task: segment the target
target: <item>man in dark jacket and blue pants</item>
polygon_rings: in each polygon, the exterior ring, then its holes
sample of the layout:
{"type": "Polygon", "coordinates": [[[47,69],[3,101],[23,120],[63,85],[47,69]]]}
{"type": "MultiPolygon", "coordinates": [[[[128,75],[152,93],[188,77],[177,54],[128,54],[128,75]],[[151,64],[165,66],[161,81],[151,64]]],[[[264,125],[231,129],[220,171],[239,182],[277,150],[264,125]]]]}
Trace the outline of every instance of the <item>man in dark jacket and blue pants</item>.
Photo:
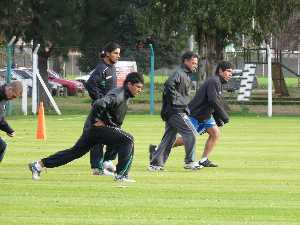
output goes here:
{"type": "MultiPolygon", "coordinates": [[[[212,151],[218,140],[220,135],[220,131],[218,127],[220,127],[229,122],[229,116],[225,109],[225,104],[222,97],[222,85],[230,79],[232,75],[232,64],[228,62],[224,61],[218,64],[216,70],[215,75],[209,76],[197,91],[194,97],[189,104],[190,113],[189,118],[193,125],[195,130],[200,134],[207,132],[209,136],[204,147],[201,160],[199,162],[200,167],[217,167],[217,164],[212,162],[207,158],[212,151]]],[[[182,137],[178,137],[174,145],[174,147],[183,145],[184,141],[182,137]]]]}
{"type": "Polygon", "coordinates": [[[138,95],[142,90],[144,81],[143,76],[138,73],[134,72],[127,75],[123,87],[113,89],[104,97],[95,101],[89,115],[88,119],[92,125],[85,129],[84,129],[82,134],[73,147],[56,153],[40,160],[28,164],[29,168],[32,173],[32,179],[36,180],[40,179],[40,174],[43,167],[50,168],[62,166],[76,159],[81,157],[89,151],[94,146],[98,144],[111,145],[118,155],[118,163],[116,167],[115,181],[135,182],[127,177],[133,159],[134,141],[133,136],[120,129],[126,114],[128,106],[128,99],[138,95]]]}
{"type": "MultiPolygon", "coordinates": [[[[4,131],[9,137],[13,137],[15,136],[15,132],[9,125],[6,121],[4,117],[5,109],[5,105],[8,101],[16,98],[22,95],[23,87],[22,88],[22,83],[19,81],[14,81],[10,83],[0,86],[0,130],[4,131]]],[[[7,144],[5,142],[1,137],[0,139],[0,163],[3,159],[4,155],[6,151],[7,144]]]]}
{"type": "Polygon", "coordinates": [[[160,144],[157,149],[153,154],[150,160],[149,171],[158,171],[163,169],[172,147],[176,139],[177,132],[181,135],[184,141],[185,149],[184,169],[198,169],[199,165],[198,162],[194,162],[193,155],[195,144],[195,135],[192,129],[192,125],[188,118],[189,112],[188,106],[191,81],[190,77],[191,73],[197,69],[198,65],[198,56],[190,51],[183,54],[181,66],[167,80],[164,85],[163,98],[163,105],[161,111],[161,116],[165,123],[165,132],[160,144]]]}

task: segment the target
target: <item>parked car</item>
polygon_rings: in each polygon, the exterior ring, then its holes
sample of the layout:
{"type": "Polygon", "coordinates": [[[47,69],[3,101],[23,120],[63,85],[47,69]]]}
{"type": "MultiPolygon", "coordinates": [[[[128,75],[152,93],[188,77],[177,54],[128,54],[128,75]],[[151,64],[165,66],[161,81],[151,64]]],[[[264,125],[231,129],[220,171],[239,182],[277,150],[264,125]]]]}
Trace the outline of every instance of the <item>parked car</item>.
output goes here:
{"type": "MultiPolygon", "coordinates": [[[[14,80],[33,79],[32,78],[32,74],[31,76],[30,71],[26,71],[22,69],[12,69],[12,75],[11,79],[14,80]]],[[[6,68],[2,69],[0,69],[0,71],[1,81],[6,82],[6,78],[7,74],[6,68]]]]}
{"type": "Polygon", "coordinates": [[[87,81],[91,75],[94,71],[93,69],[92,71],[91,71],[86,75],[75,77],[75,79],[76,81],[80,82],[85,86],[87,81]]]}
{"type": "Polygon", "coordinates": [[[62,95],[60,94],[63,93],[63,86],[61,84],[48,80],[49,88],[52,96],[62,95]]]}
{"type": "MultiPolygon", "coordinates": [[[[56,82],[52,81],[48,79],[48,85],[50,93],[54,96],[59,95],[63,92],[63,86],[60,84],[56,82]]],[[[19,75],[23,76],[24,79],[32,79],[33,75],[32,73],[32,69],[30,68],[24,68],[20,67],[13,70],[19,75]]]]}
{"type": "MultiPolygon", "coordinates": [[[[33,73],[32,75],[32,70],[33,69],[20,67],[21,68],[13,68],[12,71],[12,80],[25,80],[27,81],[28,91],[28,95],[31,96],[32,90],[32,81],[33,73]]],[[[63,91],[63,86],[60,84],[56,82],[50,81],[48,79],[49,88],[52,95],[57,95],[63,91]]],[[[0,84],[2,84],[6,83],[6,72],[7,74],[6,68],[4,69],[0,69],[0,84]]]]}
{"type": "MultiPolygon", "coordinates": [[[[31,96],[32,90],[32,77],[29,72],[19,69],[12,69],[11,74],[12,75],[11,78],[12,81],[17,80],[26,82],[28,90],[28,96],[31,96]]],[[[4,69],[0,69],[0,84],[2,85],[6,83],[6,81],[7,71],[5,67],[4,69]]]]}
{"type": "Polygon", "coordinates": [[[84,93],[85,91],[84,85],[80,82],[75,80],[69,80],[61,78],[57,73],[51,70],[48,70],[48,81],[50,81],[55,82],[60,84],[64,87],[67,88],[67,94],[70,95],[75,95],[79,93],[84,93]]]}

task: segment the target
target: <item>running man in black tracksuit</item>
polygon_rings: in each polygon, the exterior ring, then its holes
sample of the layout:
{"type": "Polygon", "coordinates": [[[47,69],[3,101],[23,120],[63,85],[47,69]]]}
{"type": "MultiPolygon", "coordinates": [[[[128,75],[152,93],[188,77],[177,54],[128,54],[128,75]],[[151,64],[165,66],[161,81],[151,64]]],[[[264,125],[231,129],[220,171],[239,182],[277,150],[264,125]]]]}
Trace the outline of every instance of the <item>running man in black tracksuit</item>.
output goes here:
{"type": "MultiPolygon", "coordinates": [[[[117,82],[116,69],[114,65],[119,60],[120,56],[120,45],[116,43],[108,43],[104,48],[101,54],[101,59],[100,61],[91,75],[86,84],[86,88],[92,100],[92,105],[96,100],[105,96],[109,91],[117,86],[117,82]]],[[[108,169],[115,170],[111,160],[115,158],[115,155],[111,155],[110,146],[106,146],[107,150],[103,157],[103,145],[95,145],[90,151],[90,163],[93,175],[112,175],[114,171],[110,171],[106,169],[108,169]],[[104,168],[104,165],[110,165],[109,169],[104,168]]],[[[84,127],[84,130],[88,124],[87,122],[84,127]]]]}
{"type": "Polygon", "coordinates": [[[149,171],[158,171],[163,169],[172,147],[176,139],[177,132],[184,138],[185,151],[184,169],[199,169],[199,163],[193,161],[193,154],[195,143],[195,136],[191,128],[192,126],[188,118],[189,112],[187,105],[189,101],[189,94],[191,82],[189,75],[198,68],[198,56],[192,52],[186,52],[182,57],[182,65],[175,71],[173,75],[168,78],[164,85],[163,98],[163,104],[161,112],[161,116],[165,122],[165,132],[160,144],[150,159],[149,171]]]}
{"type": "Polygon", "coordinates": [[[32,179],[36,180],[40,179],[40,174],[43,167],[50,168],[62,166],[76,159],[81,157],[88,152],[91,148],[97,144],[102,144],[111,146],[118,155],[118,163],[116,166],[116,171],[115,180],[119,181],[134,182],[128,178],[128,173],[133,159],[134,143],[133,136],[120,129],[126,114],[128,106],[128,100],[141,92],[143,87],[143,76],[135,72],[134,72],[127,75],[123,87],[113,89],[104,97],[95,101],[88,118],[89,123],[93,124],[86,129],[84,129],[82,134],[73,147],[56,153],[40,160],[29,164],[29,168],[32,173],[32,179]]]}
{"type": "MultiPolygon", "coordinates": [[[[220,131],[218,127],[220,127],[229,122],[229,116],[226,111],[224,107],[225,104],[222,97],[222,84],[226,83],[230,79],[232,75],[232,66],[230,62],[223,61],[218,64],[216,70],[215,75],[208,77],[202,85],[197,91],[194,97],[189,104],[190,113],[189,118],[193,125],[195,130],[200,134],[207,132],[209,136],[204,147],[204,149],[201,160],[199,161],[199,165],[203,167],[217,167],[217,164],[215,164],[208,159],[209,154],[211,153],[218,140],[220,135],[220,131]]],[[[178,137],[173,147],[179,146],[183,145],[183,141],[182,137],[178,137]]]]}
{"type": "MultiPolygon", "coordinates": [[[[16,81],[0,86],[0,130],[4,131],[9,137],[13,137],[15,136],[15,132],[9,125],[6,121],[4,117],[5,109],[5,105],[8,101],[16,98],[22,95],[22,89],[23,91],[22,83],[19,81],[16,81]]],[[[5,142],[1,137],[0,139],[0,163],[3,159],[4,155],[6,151],[7,144],[5,142]]]]}

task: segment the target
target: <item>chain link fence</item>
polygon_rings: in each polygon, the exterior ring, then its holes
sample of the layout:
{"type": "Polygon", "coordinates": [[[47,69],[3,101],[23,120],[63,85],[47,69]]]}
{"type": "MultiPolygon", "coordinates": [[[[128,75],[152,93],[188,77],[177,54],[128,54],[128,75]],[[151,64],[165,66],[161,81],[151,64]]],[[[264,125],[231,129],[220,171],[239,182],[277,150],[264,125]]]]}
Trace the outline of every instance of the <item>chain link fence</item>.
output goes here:
{"type": "MultiPolygon", "coordinates": [[[[145,87],[143,93],[132,101],[140,104],[136,108],[132,108],[132,111],[149,111],[150,88],[149,90],[150,84],[149,74],[150,68],[150,47],[144,45],[135,47],[123,46],[121,54],[121,61],[136,61],[138,71],[145,75],[145,87]]],[[[88,74],[93,68],[93,66],[85,67],[85,71],[82,70],[82,62],[84,55],[79,50],[74,48],[72,51],[69,51],[68,55],[64,57],[53,57],[49,58],[48,65],[49,68],[59,72],[62,77],[73,80],[80,76],[88,74]]],[[[163,84],[171,73],[172,74],[180,62],[180,54],[174,55],[168,55],[165,53],[157,52],[154,47],[155,59],[155,94],[154,98],[156,103],[155,107],[157,112],[160,110],[161,95],[163,88],[163,84]]],[[[21,67],[32,68],[32,50],[31,46],[24,46],[20,47],[16,46],[14,50],[13,65],[15,67],[21,67]]],[[[300,66],[300,51],[283,51],[281,56],[282,63],[292,70],[299,74],[300,66]]],[[[225,59],[233,63],[236,69],[243,69],[244,65],[244,51],[237,51],[233,52],[225,52],[225,59]]],[[[0,69],[4,69],[7,63],[6,48],[2,47],[0,50],[0,69]]],[[[256,72],[257,76],[267,76],[267,64],[258,64],[256,72]]],[[[89,54],[94,56],[94,67],[99,59],[99,49],[95,48],[88,48],[89,54]]],[[[266,57],[263,51],[258,54],[259,55],[253,53],[253,58],[258,57],[261,62],[265,62],[266,57]]],[[[82,99],[78,98],[78,102],[83,101],[83,104],[89,104],[88,94],[82,99]]],[[[295,77],[290,71],[284,70],[284,75],[288,77],[295,77]]],[[[62,104],[69,104],[65,101],[62,101],[62,104]]],[[[75,103],[73,107],[78,107],[75,103]]]]}

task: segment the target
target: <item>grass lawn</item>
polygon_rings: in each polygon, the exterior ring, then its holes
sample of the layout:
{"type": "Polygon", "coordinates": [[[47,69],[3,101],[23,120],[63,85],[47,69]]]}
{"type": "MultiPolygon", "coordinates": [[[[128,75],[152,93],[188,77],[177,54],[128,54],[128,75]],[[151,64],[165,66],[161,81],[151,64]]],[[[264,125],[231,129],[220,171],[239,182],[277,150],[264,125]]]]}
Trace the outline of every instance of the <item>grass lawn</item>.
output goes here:
{"type": "MultiPolygon", "coordinates": [[[[290,88],[299,88],[298,83],[299,85],[299,81],[297,77],[295,76],[286,76],[284,77],[287,87],[290,88]]],[[[268,87],[268,80],[267,76],[259,76],[258,79],[259,87],[263,89],[264,89],[268,87]]]]}
{"type": "MultiPolygon", "coordinates": [[[[199,171],[184,171],[183,166],[183,148],[174,149],[166,166],[166,172],[151,173],[146,170],[148,162],[148,143],[159,143],[163,130],[163,124],[158,116],[138,115],[128,115],[123,128],[136,136],[135,156],[131,176],[138,181],[125,187],[114,182],[111,177],[98,177],[90,175],[88,155],[67,165],[42,173],[42,181],[32,181],[26,164],[31,161],[71,146],[80,135],[85,116],[79,114],[71,116],[46,116],[48,140],[44,141],[35,140],[36,119],[32,117],[12,117],[8,119],[17,132],[16,137],[10,138],[2,134],[8,144],[8,151],[0,166],[0,224],[7,225],[72,225],[108,224],[119,225],[135,224],[202,225],[275,225],[300,224],[300,137],[300,117],[275,117],[271,118],[250,116],[233,116],[230,123],[222,129],[222,137],[211,159],[221,166],[217,168],[206,168],[199,171]]],[[[206,135],[197,138],[197,154],[199,158],[206,135]]]]}

